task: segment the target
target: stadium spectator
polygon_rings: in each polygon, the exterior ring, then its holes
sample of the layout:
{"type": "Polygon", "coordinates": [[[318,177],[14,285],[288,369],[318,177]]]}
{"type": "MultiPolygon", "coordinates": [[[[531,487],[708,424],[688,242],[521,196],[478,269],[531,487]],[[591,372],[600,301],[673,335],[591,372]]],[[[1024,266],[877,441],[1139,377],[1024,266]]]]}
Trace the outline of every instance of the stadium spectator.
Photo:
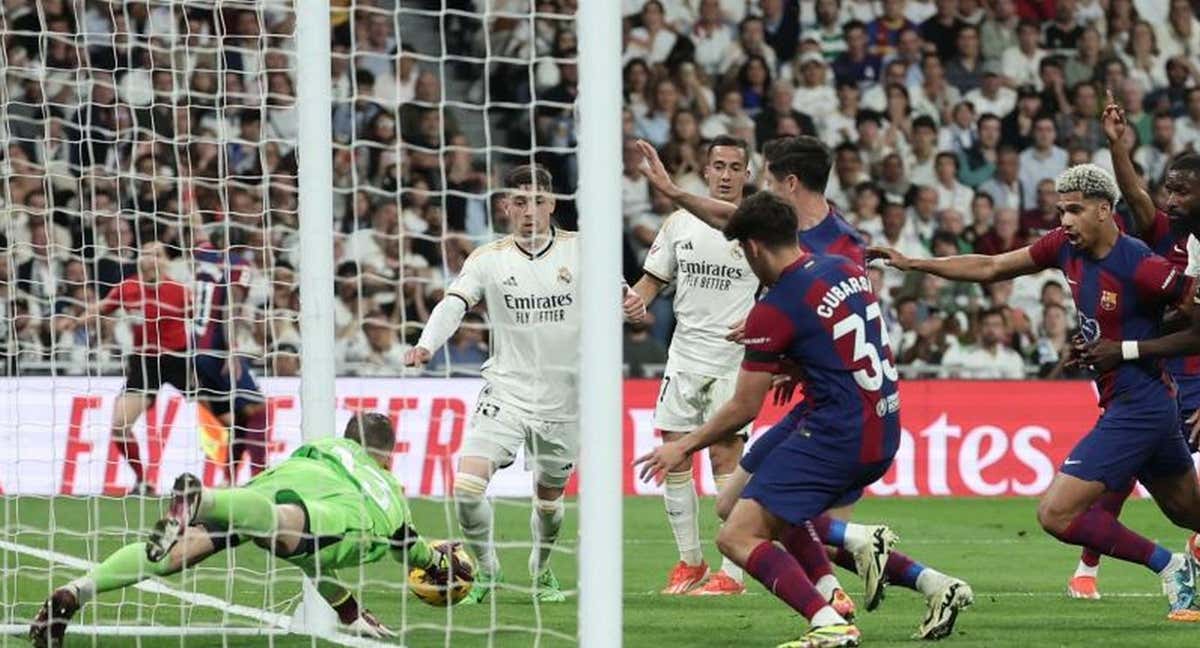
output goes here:
{"type": "Polygon", "coordinates": [[[942,358],[941,363],[946,374],[978,379],[1019,379],[1025,376],[1024,361],[1018,353],[1008,346],[1008,340],[1013,335],[1003,311],[997,308],[990,308],[982,312],[979,317],[979,340],[977,344],[964,347],[951,347],[942,358]]]}
{"type": "Polygon", "coordinates": [[[721,73],[728,77],[731,70],[736,72],[751,56],[759,56],[765,61],[769,70],[778,70],[778,59],[776,53],[766,40],[764,23],[761,17],[755,16],[748,16],[740,22],[738,38],[727,50],[724,57],[721,73]]]}
{"type": "Polygon", "coordinates": [[[1022,188],[1019,179],[1020,159],[1017,150],[1009,146],[1001,146],[996,153],[996,169],[992,178],[979,186],[978,190],[991,196],[996,208],[1009,208],[1017,210],[1023,209],[1022,188]]]}
{"type": "Polygon", "coordinates": [[[994,215],[994,224],[985,234],[978,239],[975,245],[975,251],[980,254],[994,255],[1018,249],[1025,246],[1027,242],[1021,232],[1019,212],[1013,208],[999,208],[994,215]]]}
{"type": "Polygon", "coordinates": [[[958,55],[950,59],[945,71],[947,81],[958,89],[960,93],[966,94],[980,86],[984,72],[979,41],[978,27],[970,25],[963,25],[958,31],[955,42],[958,55]]]}
{"type": "MultiPolygon", "coordinates": [[[[982,45],[982,52],[985,59],[991,61],[998,61],[1002,63],[1002,68],[1010,83],[1018,83],[1008,71],[1003,59],[1006,49],[1019,45],[1019,34],[1020,20],[1017,14],[1015,0],[996,0],[993,4],[991,14],[986,16],[980,25],[980,37],[982,45]]],[[[1032,71],[1036,72],[1036,62],[1032,71]]],[[[1036,48],[1036,39],[1032,46],[1036,48]]],[[[1032,77],[1026,82],[1032,82],[1032,77]]]]}
{"type": "Polygon", "coordinates": [[[633,378],[654,376],[660,373],[667,360],[666,347],[649,333],[651,327],[654,322],[653,314],[648,313],[641,321],[633,323],[628,322],[624,324],[623,359],[627,369],[626,375],[633,378]],[[647,370],[657,365],[657,371],[649,372],[647,370]]]}
{"type": "Polygon", "coordinates": [[[631,55],[644,58],[652,65],[664,63],[676,45],[678,36],[666,22],[663,4],[657,0],[650,0],[643,5],[640,17],[640,26],[633,28],[630,32],[626,48],[631,55]]]}
{"type": "Polygon", "coordinates": [[[870,52],[866,25],[856,20],[844,24],[843,33],[847,46],[846,50],[833,61],[832,67],[838,83],[852,83],[866,88],[878,80],[882,63],[882,59],[870,52]]]}
{"type": "Polygon", "coordinates": [[[927,49],[943,60],[949,61],[959,54],[957,41],[960,30],[966,23],[958,17],[958,0],[936,0],[936,13],[922,24],[920,28],[920,35],[926,41],[927,49]]]}
{"type": "Polygon", "coordinates": [[[1067,152],[1055,144],[1057,133],[1054,119],[1048,115],[1041,115],[1034,120],[1033,131],[1033,145],[1022,152],[1020,156],[1020,179],[1025,209],[1032,209],[1038,206],[1038,185],[1045,179],[1053,179],[1067,167],[1067,152]]]}
{"type": "Polygon", "coordinates": [[[701,0],[699,7],[699,18],[695,23],[689,35],[695,46],[695,63],[709,76],[720,73],[724,56],[734,41],[734,32],[721,15],[720,0],[701,0]]]}

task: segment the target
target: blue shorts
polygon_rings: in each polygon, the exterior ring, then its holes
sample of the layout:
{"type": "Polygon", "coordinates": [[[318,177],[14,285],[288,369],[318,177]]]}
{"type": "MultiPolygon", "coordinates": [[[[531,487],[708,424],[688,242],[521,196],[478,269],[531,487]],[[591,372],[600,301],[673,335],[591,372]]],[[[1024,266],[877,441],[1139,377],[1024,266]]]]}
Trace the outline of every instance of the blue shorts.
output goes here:
{"type": "Polygon", "coordinates": [[[758,438],[754,442],[740,460],[739,464],[747,473],[754,474],[772,449],[788,438],[791,434],[799,428],[803,417],[794,410],[792,410],[758,438]]]}
{"type": "Polygon", "coordinates": [[[1102,482],[1110,491],[1121,491],[1134,477],[1143,483],[1158,478],[1175,476],[1194,469],[1174,401],[1167,401],[1158,407],[1151,407],[1141,404],[1136,408],[1116,404],[1107,409],[1090,432],[1078,442],[1060,468],[1061,472],[1088,481],[1102,482]]]}
{"type": "Polygon", "coordinates": [[[244,358],[238,358],[240,370],[236,386],[231,383],[232,372],[224,371],[226,367],[226,358],[212,355],[197,355],[195,362],[195,367],[199,384],[198,397],[206,402],[213,414],[221,416],[231,411],[231,406],[235,412],[250,404],[263,402],[264,398],[251,372],[249,362],[244,358]]]}
{"type": "Polygon", "coordinates": [[[861,497],[864,488],[882,477],[891,465],[893,459],[867,464],[861,463],[857,457],[831,452],[829,448],[800,433],[796,433],[777,444],[765,456],[745,488],[741,498],[753,499],[774,515],[791,524],[798,525],[815,518],[829,509],[854,503],[861,497]]]}

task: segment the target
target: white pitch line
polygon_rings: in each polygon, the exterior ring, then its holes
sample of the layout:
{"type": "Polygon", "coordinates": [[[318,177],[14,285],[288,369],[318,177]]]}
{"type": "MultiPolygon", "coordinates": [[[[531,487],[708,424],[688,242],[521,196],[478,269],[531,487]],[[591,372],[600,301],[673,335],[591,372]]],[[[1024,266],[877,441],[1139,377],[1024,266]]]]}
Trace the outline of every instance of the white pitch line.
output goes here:
{"type": "MultiPolygon", "coordinates": [[[[282,634],[290,631],[291,617],[229,602],[207,594],[187,592],[170,587],[155,580],[145,580],[133,586],[148,592],[170,596],[192,604],[216,609],[231,614],[253,619],[271,627],[238,629],[213,627],[209,632],[205,633],[196,628],[162,628],[177,634],[282,634]],[[229,630],[241,630],[236,633],[229,630]]],[[[62,564],[80,570],[86,570],[94,567],[96,563],[65,554],[11,542],[0,540],[0,550],[10,551],[31,556],[47,562],[62,564]]],[[[399,644],[383,642],[338,632],[333,635],[321,635],[321,639],[353,648],[396,648],[399,644]]],[[[118,634],[122,626],[78,626],[70,629],[77,631],[96,630],[95,634],[118,634]]],[[[29,630],[27,625],[0,625],[0,634],[23,634],[29,630]]],[[[133,628],[135,632],[158,631],[157,627],[145,628],[133,628]]]]}

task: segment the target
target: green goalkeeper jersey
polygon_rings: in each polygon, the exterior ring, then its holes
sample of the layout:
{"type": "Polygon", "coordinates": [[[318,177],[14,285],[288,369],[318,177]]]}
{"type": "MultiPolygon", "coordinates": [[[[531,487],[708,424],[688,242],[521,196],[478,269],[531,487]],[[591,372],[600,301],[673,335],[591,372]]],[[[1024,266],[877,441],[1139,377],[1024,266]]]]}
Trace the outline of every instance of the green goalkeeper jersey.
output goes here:
{"type": "Polygon", "coordinates": [[[381,469],[366,450],[356,442],[342,438],[326,438],[307,443],[296,449],[290,457],[302,457],[322,462],[331,467],[343,477],[351,482],[366,496],[363,500],[370,522],[370,530],[378,535],[389,537],[398,529],[411,522],[408,508],[403,488],[391,472],[381,469]]]}

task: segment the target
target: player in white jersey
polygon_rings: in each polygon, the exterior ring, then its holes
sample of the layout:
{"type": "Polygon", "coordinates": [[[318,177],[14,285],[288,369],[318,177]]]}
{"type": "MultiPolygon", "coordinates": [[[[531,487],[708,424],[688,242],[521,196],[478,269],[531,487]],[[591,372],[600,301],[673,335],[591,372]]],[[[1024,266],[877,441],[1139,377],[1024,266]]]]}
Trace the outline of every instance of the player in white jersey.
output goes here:
{"type": "MultiPolygon", "coordinates": [[[[467,545],[476,558],[479,571],[474,589],[464,602],[481,603],[500,580],[500,567],[492,539],[492,509],[484,493],[495,471],[512,464],[523,445],[527,466],[534,471],[536,493],[531,524],[535,537],[528,567],[535,580],[534,596],[543,602],[562,602],[566,598],[547,562],[564,518],[563,490],[576,464],[579,442],[578,409],[578,365],[580,341],[579,261],[580,243],[577,234],[551,225],[555,204],[550,174],[540,166],[520,166],[507,176],[505,210],[516,233],[476,249],[432,313],[416,346],[406,353],[406,365],[423,365],[454,333],[467,310],[484,301],[491,323],[491,355],[481,368],[485,382],[461,448],[453,490],[457,516],[467,545]]],[[[633,306],[634,314],[640,316],[641,304],[633,306]]]]}
{"type": "MultiPolygon", "coordinates": [[[[736,242],[727,241],[721,232],[682,208],[665,220],[644,262],[644,274],[633,289],[648,304],[670,283],[677,285],[673,305],[677,322],[655,412],[655,425],[664,442],[673,441],[701,426],[732,396],[743,352],[741,345],[725,338],[733,325],[745,319],[759,285],[736,242]]],[[[726,558],[720,570],[711,576],[702,552],[698,520],[698,502],[691,459],[667,473],[664,490],[665,509],[681,558],[671,571],[662,594],[722,595],[743,593],[742,570],[726,558]]],[[[748,177],[749,146],[743,140],[722,135],[710,143],[703,172],[711,198],[738,204],[748,177]]],[[[737,467],[749,430],[749,425],[740,435],[709,447],[709,457],[716,485],[720,488],[737,467]]]]}

